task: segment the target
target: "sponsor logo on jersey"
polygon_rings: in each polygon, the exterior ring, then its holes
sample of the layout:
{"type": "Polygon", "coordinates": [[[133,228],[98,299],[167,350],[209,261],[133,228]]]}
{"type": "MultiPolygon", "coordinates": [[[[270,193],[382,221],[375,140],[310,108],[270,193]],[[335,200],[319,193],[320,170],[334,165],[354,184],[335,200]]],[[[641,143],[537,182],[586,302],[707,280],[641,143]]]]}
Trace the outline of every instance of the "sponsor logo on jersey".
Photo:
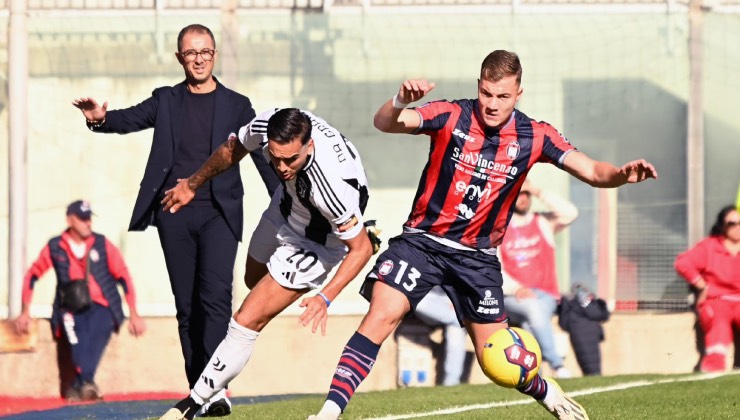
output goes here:
{"type": "Polygon", "coordinates": [[[385,260],[381,265],[378,270],[378,273],[382,276],[388,275],[392,272],[394,265],[393,261],[389,260],[385,260]]]}
{"type": "Polygon", "coordinates": [[[483,187],[476,185],[468,184],[463,181],[458,181],[455,185],[455,195],[464,194],[468,200],[476,200],[479,202],[484,198],[490,198],[492,188],[490,183],[488,183],[483,187]]]}
{"type": "Polygon", "coordinates": [[[475,142],[475,138],[474,137],[467,134],[456,128],[455,127],[452,134],[469,142],[475,142]]]}
{"type": "Polygon", "coordinates": [[[463,167],[472,168],[476,171],[481,172],[485,172],[489,171],[494,172],[500,175],[509,175],[509,178],[517,174],[518,170],[517,166],[508,165],[484,158],[479,152],[472,152],[466,153],[456,147],[453,148],[452,159],[463,167]]]}
{"type": "Polygon", "coordinates": [[[456,208],[459,212],[458,216],[456,217],[468,220],[472,219],[475,215],[476,213],[470,208],[465,204],[460,203],[456,208]]]}

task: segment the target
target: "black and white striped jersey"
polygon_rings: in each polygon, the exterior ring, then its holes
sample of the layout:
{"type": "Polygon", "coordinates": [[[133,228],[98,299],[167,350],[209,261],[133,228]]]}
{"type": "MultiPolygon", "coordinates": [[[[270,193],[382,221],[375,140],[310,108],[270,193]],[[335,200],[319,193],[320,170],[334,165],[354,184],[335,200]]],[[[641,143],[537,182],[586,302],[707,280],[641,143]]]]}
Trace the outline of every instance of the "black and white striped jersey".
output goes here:
{"type": "MultiPolygon", "coordinates": [[[[362,216],[368,201],[368,184],[362,161],[354,145],[337,130],[322,119],[307,111],[302,110],[310,119],[313,125],[311,136],[314,142],[314,149],[305,166],[294,179],[282,182],[280,209],[291,228],[302,234],[307,238],[322,245],[337,246],[339,241],[353,238],[364,231],[362,216]],[[344,232],[339,232],[338,227],[346,223],[354,223],[354,227],[344,232]]],[[[247,125],[239,130],[238,138],[249,152],[261,148],[270,162],[270,157],[267,151],[267,123],[271,116],[281,109],[275,108],[261,113],[247,125]]]]}

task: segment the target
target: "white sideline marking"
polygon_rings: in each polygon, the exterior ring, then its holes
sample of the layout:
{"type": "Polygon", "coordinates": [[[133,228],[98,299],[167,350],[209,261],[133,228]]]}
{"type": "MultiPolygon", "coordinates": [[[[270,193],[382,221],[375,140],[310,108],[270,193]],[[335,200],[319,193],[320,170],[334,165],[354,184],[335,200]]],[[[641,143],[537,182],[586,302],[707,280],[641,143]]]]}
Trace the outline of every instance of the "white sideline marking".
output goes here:
{"type": "MultiPolygon", "coordinates": [[[[568,396],[580,396],[621,390],[646,386],[670,383],[709,380],[728,375],[740,374],[740,370],[726,373],[713,373],[693,375],[678,378],[655,380],[648,381],[648,380],[629,382],[605,387],[585,389],[576,391],[568,392],[568,396]]],[[[398,420],[459,413],[468,411],[492,408],[512,406],[530,404],[536,401],[531,398],[518,400],[506,401],[484,404],[475,404],[420,413],[415,413],[372,418],[366,420],[398,420]]]]}

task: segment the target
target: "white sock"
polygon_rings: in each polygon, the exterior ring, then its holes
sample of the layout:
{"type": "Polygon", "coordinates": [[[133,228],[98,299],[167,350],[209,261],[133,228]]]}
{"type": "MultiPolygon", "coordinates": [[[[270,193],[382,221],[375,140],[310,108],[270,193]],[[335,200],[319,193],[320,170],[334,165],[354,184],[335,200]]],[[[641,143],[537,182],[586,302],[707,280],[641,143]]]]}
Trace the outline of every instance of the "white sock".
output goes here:
{"type": "Polygon", "coordinates": [[[221,399],[227,399],[226,390],[227,389],[223,388],[211,397],[210,401],[211,403],[217,401],[221,399]]]}
{"type": "Polygon", "coordinates": [[[195,394],[203,401],[210,401],[212,397],[225,388],[245,367],[253,351],[255,343],[260,333],[239,325],[232,317],[230,321],[226,337],[220,344],[193,388],[191,395],[195,394]]]}
{"type": "Polygon", "coordinates": [[[194,400],[197,404],[201,406],[205,405],[205,401],[198,395],[193,391],[191,390],[190,394],[190,398],[194,400]]]}
{"type": "Polygon", "coordinates": [[[342,411],[340,407],[333,401],[329,400],[326,400],[322,408],[318,414],[321,415],[327,415],[333,418],[337,418],[341,415],[342,411]]]}
{"type": "Polygon", "coordinates": [[[202,406],[202,411],[206,412],[210,405],[210,404],[221,399],[225,399],[230,406],[232,406],[226,394],[226,388],[219,390],[215,395],[213,395],[209,401],[206,401],[193,391],[190,392],[190,397],[197,403],[202,406]]]}

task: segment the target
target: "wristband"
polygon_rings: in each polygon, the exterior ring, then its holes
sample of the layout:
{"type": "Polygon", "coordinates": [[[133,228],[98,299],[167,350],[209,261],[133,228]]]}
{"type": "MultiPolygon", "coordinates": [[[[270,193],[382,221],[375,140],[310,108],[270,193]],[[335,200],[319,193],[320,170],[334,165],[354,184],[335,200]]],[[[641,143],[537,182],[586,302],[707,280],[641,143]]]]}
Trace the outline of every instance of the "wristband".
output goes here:
{"type": "Polygon", "coordinates": [[[87,126],[92,130],[101,127],[105,122],[106,121],[104,117],[101,121],[90,120],[86,120],[87,126]]]}
{"type": "Polygon", "coordinates": [[[394,108],[399,109],[403,109],[405,108],[410,104],[402,102],[398,99],[398,94],[396,94],[392,99],[392,104],[394,108]]]}
{"type": "Polygon", "coordinates": [[[331,301],[326,295],[321,292],[320,292],[315,296],[318,296],[322,298],[326,304],[328,309],[329,305],[330,307],[331,301]]]}

